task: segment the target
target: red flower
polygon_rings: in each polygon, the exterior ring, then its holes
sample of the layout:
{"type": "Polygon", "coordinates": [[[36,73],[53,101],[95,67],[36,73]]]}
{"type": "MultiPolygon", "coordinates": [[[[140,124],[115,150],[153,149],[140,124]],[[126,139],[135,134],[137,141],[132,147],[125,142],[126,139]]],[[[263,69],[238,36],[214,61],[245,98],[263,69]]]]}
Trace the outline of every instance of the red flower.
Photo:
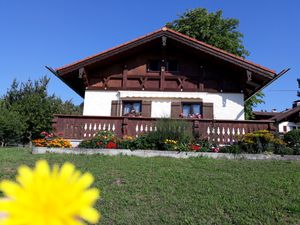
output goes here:
{"type": "Polygon", "coordinates": [[[196,151],[200,151],[201,147],[202,146],[192,144],[191,146],[191,150],[196,151]]]}
{"type": "Polygon", "coordinates": [[[106,148],[112,149],[117,148],[117,144],[111,141],[106,145],[106,148]]]}

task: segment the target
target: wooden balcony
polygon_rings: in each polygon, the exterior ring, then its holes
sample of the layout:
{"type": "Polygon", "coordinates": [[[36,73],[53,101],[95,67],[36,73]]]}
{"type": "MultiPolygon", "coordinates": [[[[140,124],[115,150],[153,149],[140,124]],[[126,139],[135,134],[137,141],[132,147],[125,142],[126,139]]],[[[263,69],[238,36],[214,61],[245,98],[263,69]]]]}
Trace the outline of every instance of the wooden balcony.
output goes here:
{"type": "MultiPolygon", "coordinates": [[[[123,137],[124,135],[128,135],[136,137],[140,135],[157,129],[156,124],[158,118],[130,117],[114,117],[92,116],[57,115],[56,114],[53,122],[53,126],[56,134],[60,134],[67,139],[87,139],[93,137],[98,132],[102,130],[106,130],[114,132],[119,137],[123,137]]],[[[268,120],[253,121],[223,120],[197,119],[180,119],[187,121],[195,136],[198,136],[220,144],[232,143],[236,141],[238,136],[247,133],[257,130],[266,130],[275,131],[274,121],[268,120]]]]}

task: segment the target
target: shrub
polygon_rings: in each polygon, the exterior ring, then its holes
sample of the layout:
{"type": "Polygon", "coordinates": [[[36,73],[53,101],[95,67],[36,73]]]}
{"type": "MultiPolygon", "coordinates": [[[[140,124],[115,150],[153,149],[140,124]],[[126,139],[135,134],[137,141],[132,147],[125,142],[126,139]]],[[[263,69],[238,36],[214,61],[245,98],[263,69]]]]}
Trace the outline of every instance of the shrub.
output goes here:
{"type": "Polygon", "coordinates": [[[300,129],[296,129],[296,130],[289,131],[289,132],[285,134],[283,140],[288,144],[286,145],[294,150],[293,154],[298,155],[300,155],[300,129]]]}
{"type": "Polygon", "coordinates": [[[185,146],[193,140],[192,129],[187,121],[182,120],[162,119],[157,122],[156,126],[157,130],[145,134],[135,139],[132,145],[132,149],[149,149],[170,150],[181,150],[186,149],[185,146]],[[168,143],[167,139],[168,140],[172,140],[177,143],[168,143]]]}
{"type": "Polygon", "coordinates": [[[237,144],[232,144],[234,145],[225,146],[221,148],[220,147],[220,152],[223,153],[227,153],[240,154],[242,152],[241,147],[237,144]]]}
{"type": "Polygon", "coordinates": [[[284,147],[279,148],[274,151],[275,154],[284,155],[292,155],[294,154],[294,150],[292,148],[284,146],[284,147]]]}
{"type": "Polygon", "coordinates": [[[242,152],[251,153],[273,152],[278,151],[276,150],[285,146],[285,144],[282,140],[266,130],[258,130],[244,135],[240,138],[239,143],[242,152]]]}
{"type": "Polygon", "coordinates": [[[120,149],[133,149],[133,145],[134,145],[135,138],[131,136],[125,135],[123,138],[123,139],[118,140],[117,143],[117,147],[120,149]]]}
{"type": "Polygon", "coordinates": [[[100,131],[92,138],[87,140],[83,140],[79,145],[78,147],[81,148],[117,148],[117,139],[113,132],[107,131],[100,131]]]}

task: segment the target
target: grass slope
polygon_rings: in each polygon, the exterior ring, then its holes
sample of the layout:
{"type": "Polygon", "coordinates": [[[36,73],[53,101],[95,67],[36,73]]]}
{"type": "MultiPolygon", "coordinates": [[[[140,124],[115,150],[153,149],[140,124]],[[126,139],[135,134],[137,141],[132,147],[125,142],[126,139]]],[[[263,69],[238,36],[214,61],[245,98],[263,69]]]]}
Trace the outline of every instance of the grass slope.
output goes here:
{"type": "Polygon", "coordinates": [[[102,212],[102,219],[100,224],[222,224],[300,224],[300,162],[252,161],[243,161],[216,160],[204,158],[182,159],[160,158],[143,158],[119,156],[115,157],[104,156],[66,155],[31,155],[29,150],[19,149],[0,149],[0,180],[6,178],[10,179],[15,177],[17,167],[21,164],[34,165],[35,161],[42,158],[47,160],[51,163],[62,163],[66,161],[72,162],[82,171],[89,171],[93,173],[96,179],[95,185],[101,189],[103,198],[95,205],[102,212]]]}

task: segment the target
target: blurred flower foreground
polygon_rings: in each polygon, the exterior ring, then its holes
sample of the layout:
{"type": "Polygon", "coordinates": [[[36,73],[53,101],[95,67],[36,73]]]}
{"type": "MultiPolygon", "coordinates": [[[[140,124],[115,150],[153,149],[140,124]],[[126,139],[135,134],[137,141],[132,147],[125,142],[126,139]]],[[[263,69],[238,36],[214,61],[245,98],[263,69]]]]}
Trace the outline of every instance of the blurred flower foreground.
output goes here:
{"type": "Polygon", "coordinates": [[[0,183],[0,189],[3,193],[4,197],[0,199],[0,225],[84,225],[85,221],[89,223],[94,224],[98,222],[100,218],[100,214],[93,206],[101,194],[97,188],[90,188],[94,180],[93,176],[89,173],[82,174],[77,170],[73,164],[67,162],[60,169],[58,165],[54,165],[52,170],[46,160],[41,160],[36,163],[34,170],[24,165],[19,167],[16,182],[5,180],[0,183]]]}

